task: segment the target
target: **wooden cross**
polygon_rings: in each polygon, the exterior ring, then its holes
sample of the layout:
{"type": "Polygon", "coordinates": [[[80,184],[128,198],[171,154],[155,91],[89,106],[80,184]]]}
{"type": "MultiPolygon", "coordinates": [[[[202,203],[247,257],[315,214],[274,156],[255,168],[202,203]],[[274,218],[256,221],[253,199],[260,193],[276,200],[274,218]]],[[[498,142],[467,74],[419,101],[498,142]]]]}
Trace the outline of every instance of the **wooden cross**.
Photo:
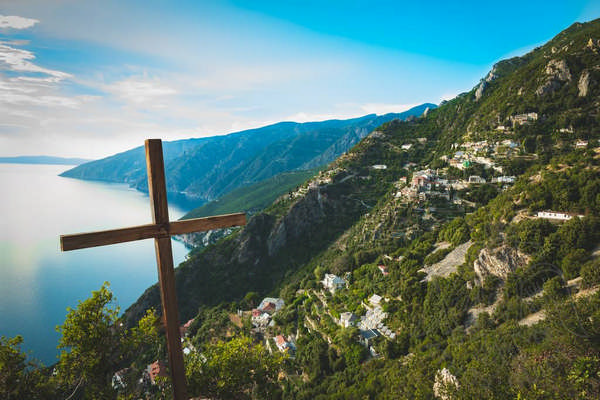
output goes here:
{"type": "Polygon", "coordinates": [[[245,214],[241,213],[178,221],[169,221],[162,146],[161,139],[147,139],[145,145],[149,194],[153,219],[153,224],[103,231],[60,236],[61,251],[66,251],[145,239],[154,238],[157,262],[163,314],[166,322],[166,333],[170,367],[173,385],[174,400],[188,400],[187,394],[184,365],[181,345],[171,242],[171,236],[175,235],[228,227],[245,225],[246,219],[245,214]]]}

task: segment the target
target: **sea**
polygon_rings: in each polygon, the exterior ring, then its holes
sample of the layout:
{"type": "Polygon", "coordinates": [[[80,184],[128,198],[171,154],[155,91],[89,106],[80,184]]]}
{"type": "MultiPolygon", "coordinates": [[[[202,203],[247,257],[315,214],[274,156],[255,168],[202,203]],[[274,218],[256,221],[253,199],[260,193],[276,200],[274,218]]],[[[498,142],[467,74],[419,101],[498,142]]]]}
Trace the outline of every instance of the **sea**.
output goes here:
{"type": "MultiPolygon", "coordinates": [[[[21,335],[25,339],[21,349],[27,352],[29,357],[47,366],[57,362],[59,335],[55,328],[64,322],[68,307],[76,308],[78,303],[91,296],[91,292],[100,288],[107,281],[122,312],[138,298],[146,288],[157,282],[157,272],[153,240],[147,240],[66,252],[60,252],[59,235],[148,224],[152,222],[149,197],[125,185],[64,178],[57,175],[73,166],[30,164],[0,164],[0,336],[11,337],[21,335]]],[[[183,261],[189,252],[183,244],[172,240],[175,266],[183,261]]],[[[170,204],[169,215],[171,220],[178,219],[189,210],[170,204]]]]}

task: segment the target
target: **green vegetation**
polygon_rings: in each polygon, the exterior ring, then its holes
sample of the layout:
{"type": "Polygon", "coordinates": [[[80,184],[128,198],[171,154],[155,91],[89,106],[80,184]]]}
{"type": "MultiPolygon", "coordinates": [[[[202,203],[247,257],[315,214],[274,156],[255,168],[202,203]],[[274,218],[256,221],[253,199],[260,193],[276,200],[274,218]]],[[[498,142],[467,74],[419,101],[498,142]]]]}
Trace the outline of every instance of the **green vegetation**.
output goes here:
{"type": "Polygon", "coordinates": [[[182,217],[182,219],[187,219],[240,212],[245,212],[251,215],[262,210],[272,203],[279,197],[287,193],[297,187],[319,171],[315,169],[307,171],[295,171],[282,173],[266,180],[249,186],[236,189],[214,201],[192,210],[182,217]]]}
{"type": "Polygon", "coordinates": [[[267,399],[279,397],[281,390],[277,382],[277,377],[285,359],[279,354],[270,355],[262,344],[253,344],[251,339],[246,337],[238,337],[226,342],[220,341],[214,344],[207,345],[201,356],[197,353],[193,353],[186,358],[186,373],[190,394],[209,396],[221,399],[267,399]]]}

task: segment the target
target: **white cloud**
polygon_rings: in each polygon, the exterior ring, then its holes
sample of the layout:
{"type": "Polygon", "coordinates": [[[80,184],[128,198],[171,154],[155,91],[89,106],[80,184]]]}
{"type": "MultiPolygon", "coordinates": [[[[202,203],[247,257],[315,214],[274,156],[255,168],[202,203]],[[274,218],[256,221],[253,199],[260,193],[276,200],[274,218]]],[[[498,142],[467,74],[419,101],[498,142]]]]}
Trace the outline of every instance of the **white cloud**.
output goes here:
{"type": "Polygon", "coordinates": [[[52,96],[48,95],[40,96],[34,96],[11,93],[0,93],[0,104],[27,105],[51,107],[58,106],[75,108],[80,104],[76,98],[60,96],[52,96]]]}
{"type": "MultiPolygon", "coordinates": [[[[164,96],[172,95],[177,93],[176,90],[160,82],[158,78],[134,77],[119,81],[104,87],[108,92],[113,94],[128,102],[139,104],[148,102],[164,96]]],[[[160,108],[163,105],[157,104],[160,108]]]]}
{"type": "Polygon", "coordinates": [[[49,75],[46,81],[57,82],[63,79],[71,77],[70,74],[59,71],[44,68],[35,64],[30,61],[35,59],[35,55],[30,51],[9,46],[3,42],[0,42],[0,69],[8,70],[17,72],[34,73],[49,75]]]}
{"type": "Polygon", "coordinates": [[[31,27],[40,21],[39,20],[33,19],[17,16],[8,16],[0,15],[0,29],[26,29],[31,27]]]}

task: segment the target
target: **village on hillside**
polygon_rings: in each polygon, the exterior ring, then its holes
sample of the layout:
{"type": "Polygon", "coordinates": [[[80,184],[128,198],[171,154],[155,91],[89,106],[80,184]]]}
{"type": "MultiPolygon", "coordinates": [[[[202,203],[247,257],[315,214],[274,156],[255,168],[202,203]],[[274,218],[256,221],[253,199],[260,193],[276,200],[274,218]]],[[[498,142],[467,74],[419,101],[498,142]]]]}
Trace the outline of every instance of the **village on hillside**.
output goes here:
{"type": "MultiPolygon", "coordinates": [[[[449,204],[464,209],[473,209],[477,206],[475,202],[461,196],[471,189],[488,184],[493,185],[499,190],[505,190],[516,183],[517,176],[505,174],[502,161],[511,158],[531,159],[536,156],[526,153],[522,145],[511,139],[512,127],[528,124],[539,119],[536,112],[512,115],[508,119],[509,125],[497,125],[495,132],[506,137],[499,140],[470,141],[452,144],[452,153],[438,157],[443,167],[419,169],[417,164],[409,162],[404,165],[405,174],[395,182],[393,196],[401,206],[427,207],[427,212],[436,212],[432,204],[449,204]],[[481,171],[481,174],[465,174],[474,170],[481,171]]],[[[370,358],[381,358],[382,341],[394,341],[400,333],[399,329],[390,328],[387,324],[386,303],[402,300],[385,298],[376,293],[370,293],[363,298],[357,307],[331,306],[337,296],[352,290],[350,271],[343,277],[325,271],[319,286],[298,291],[312,302],[312,313],[303,317],[302,325],[309,331],[321,335],[331,344],[332,321],[338,329],[356,329],[355,341],[365,348],[370,358]]],[[[241,329],[246,322],[250,325],[253,336],[261,340],[270,353],[280,352],[293,359],[296,355],[300,330],[284,333],[277,323],[277,316],[287,306],[281,297],[265,297],[252,309],[239,310],[230,316],[230,321],[241,329]]],[[[292,200],[304,197],[311,191],[320,193],[320,189],[342,176],[341,181],[357,178],[367,178],[350,173],[339,166],[318,173],[311,181],[284,196],[292,200]]],[[[444,260],[457,258],[463,260],[471,241],[459,246],[448,248],[449,253],[445,259],[433,265],[425,265],[420,271],[426,275],[422,282],[431,280],[435,276],[447,276],[456,269],[457,262],[453,261],[451,268],[444,266],[444,260]]],[[[155,386],[163,378],[168,376],[165,363],[158,360],[147,366],[138,382],[145,387],[155,386]]],[[[559,223],[584,216],[560,210],[544,210],[521,217],[546,219],[559,223]]],[[[194,318],[181,325],[180,331],[183,350],[185,355],[198,351],[193,345],[188,333],[194,318]]],[[[123,369],[113,374],[112,385],[115,390],[123,388],[128,369],[123,369]]],[[[444,382],[454,383],[455,378],[445,369],[441,369],[436,376],[436,386],[444,382]]],[[[413,142],[402,145],[400,150],[408,152],[427,142],[427,138],[416,138],[413,142]]],[[[376,263],[376,268],[383,279],[389,279],[389,272],[385,262],[376,263]]],[[[570,145],[576,148],[588,148],[589,141],[581,139],[570,139],[570,145]]],[[[558,133],[568,138],[574,135],[573,128],[561,128],[558,133]]],[[[387,164],[372,164],[370,170],[385,171],[389,168],[387,164]]],[[[385,254],[382,259],[400,263],[403,257],[393,258],[385,254]]],[[[445,250],[443,246],[435,250],[445,250]]]]}

